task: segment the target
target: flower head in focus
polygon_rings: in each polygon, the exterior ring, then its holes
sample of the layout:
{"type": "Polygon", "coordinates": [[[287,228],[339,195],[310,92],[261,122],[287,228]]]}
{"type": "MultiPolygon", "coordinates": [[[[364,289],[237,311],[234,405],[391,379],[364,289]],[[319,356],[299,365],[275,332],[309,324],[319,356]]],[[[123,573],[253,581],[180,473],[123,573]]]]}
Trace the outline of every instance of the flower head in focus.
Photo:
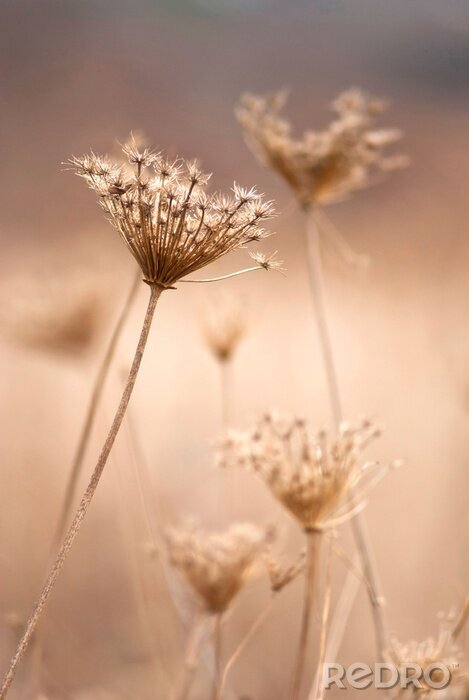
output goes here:
{"type": "Polygon", "coordinates": [[[389,156],[385,154],[386,148],[401,138],[401,132],[396,129],[375,129],[374,124],[376,116],[384,110],[386,105],[383,101],[371,97],[357,89],[353,88],[340,94],[331,105],[336,116],[324,131],[308,131],[299,139],[293,138],[291,124],[280,115],[286,100],[286,93],[282,91],[263,96],[245,94],[236,110],[237,117],[243,127],[247,143],[260,160],[273,169],[289,184],[302,206],[331,203],[342,199],[346,196],[369,185],[372,171],[387,171],[404,167],[409,161],[402,156],[389,156]]]}
{"type": "Polygon", "coordinates": [[[269,536],[268,532],[250,524],[233,524],[225,532],[208,534],[192,529],[172,529],[167,536],[170,563],[181,572],[190,586],[201,600],[208,611],[214,613],[224,612],[247,581],[255,566],[259,561],[269,536]]]}
{"type": "Polygon", "coordinates": [[[379,431],[369,422],[354,426],[343,424],[337,435],[330,435],[325,431],[314,432],[308,429],[303,419],[294,418],[281,418],[273,414],[267,414],[249,433],[230,432],[222,442],[219,459],[220,466],[239,466],[251,469],[267,484],[275,498],[291,513],[306,531],[321,530],[339,524],[352,515],[362,506],[364,497],[369,490],[388,469],[375,463],[363,461],[362,454],[365,448],[379,435],[379,431]]]}
{"type": "Polygon", "coordinates": [[[99,196],[100,203],[108,219],[117,230],[141,268],[146,282],[163,289],[172,287],[177,281],[215,261],[226,254],[251,242],[261,240],[270,234],[263,227],[266,220],[273,216],[273,205],[253,189],[247,190],[235,185],[231,195],[209,194],[205,188],[211,176],[202,172],[196,162],[181,159],[173,160],[132,142],[123,148],[127,163],[118,163],[94,153],[70,160],[71,166],[99,196]]]}

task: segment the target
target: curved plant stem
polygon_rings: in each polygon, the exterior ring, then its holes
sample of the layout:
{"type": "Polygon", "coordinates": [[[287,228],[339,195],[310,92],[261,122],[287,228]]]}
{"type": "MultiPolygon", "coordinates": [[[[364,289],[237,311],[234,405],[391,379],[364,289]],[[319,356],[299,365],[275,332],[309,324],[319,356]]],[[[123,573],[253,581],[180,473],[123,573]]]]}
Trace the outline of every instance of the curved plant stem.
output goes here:
{"type": "Polygon", "coordinates": [[[213,635],[214,661],[214,668],[213,687],[212,700],[217,700],[219,693],[219,689],[221,681],[222,673],[222,615],[217,613],[215,620],[213,635]]]}
{"type": "Polygon", "coordinates": [[[231,656],[226,664],[222,674],[217,696],[216,700],[222,700],[223,694],[229,672],[255,634],[264,622],[271,610],[275,599],[274,593],[270,598],[268,603],[255,620],[231,656]]]}
{"type": "Polygon", "coordinates": [[[300,635],[292,685],[291,700],[299,700],[302,686],[306,662],[311,618],[316,580],[317,566],[319,555],[321,533],[315,532],[306,532],[307,546],[307,559],[305,569],[305,579],[304,596],[300,635]]]}
{"type": "Polygon", "coordinates": [[[138,268],[115,325],[95,380],[73,461],[69,476],[53,542],[53,552],[55,552],[64,535],[71,513],[78,483],[82,472],[83,463],[98,407],[102,396],[103,390],[116,349],[120,337],[141,282],[141,272],[138,268]]]}
{"type": "MultiPolygon", "coordinates": [[[[342,409],[338,383],[327,320],[325,297],[321,258],[319,244],[319,233],[312,209],[306,209],[307,227],[306,232],[311,290],[318,324],[318,330],[329,393],[335,425],[339,427],[342,420],[342,409]]],[[[369,596],[372,609],[378,657],[382,661],[384,651],[387,645],[387,633],[383,610],[383,598],[378,574],[363,514],[359,513],[351,519],[351,525],[354,537],[362,563],[365,576],[369,583],[369,596]]]]}
{"type": "Polygon", "coordinates": [[[14,678],[19,663],[27,648],[47,601],[83,521],[95,493],[126,411],[135,383],[148,337],[156,305],[162,290],[156,286],[152,286],[147,310],[137,347],[124,391],[122,396],[109,432],[90,480],[71,525],[59,550],[58,554],[39,597],[16,651],[11,661],[0,691],[0,700],[4,700],[14,678]]]}

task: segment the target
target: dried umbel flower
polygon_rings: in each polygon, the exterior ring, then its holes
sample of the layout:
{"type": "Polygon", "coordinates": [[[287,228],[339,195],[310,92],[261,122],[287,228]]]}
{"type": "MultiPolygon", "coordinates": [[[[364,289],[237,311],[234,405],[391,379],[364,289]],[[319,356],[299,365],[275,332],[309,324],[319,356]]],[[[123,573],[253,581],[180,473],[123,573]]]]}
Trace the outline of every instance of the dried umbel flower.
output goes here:
{"type": "Polygon", "coordinates": [[[16,289],[12,303],[4,308],[5,327],[15,340],[30,348],[65,356],[75,357],[84,354],[90,349],[102,326],[103,302],[96,283],[80,274],[68,275],[62,277],[55,275],[42,279],[38,277],[27,280],[17,281],[14,285],[16,289]]]}
{"type": "Polygon", "coordinates": [[[313,432],[307,428],[304,420],[296,418],[281,418],[269,413],[248,433],[230,432],[222,443],[219,460],[222,466],[237,465],[251,469],[258,474],[269,487],[273,495],[297,520],[306,531],[318,531],[339,524],[356,513],[363,504],[364,495],[384,474],[388,468],[375,463],[362,461],[362,451],[379,435],[379,431],[367,421],[355,427],[343,423],[338,434],[332,437],[325,431],[313,432]]]}
{"type": "Polygon", "coordinates": [[[208,534],[192,529],[173,529],[168,534],[168,550],[171,564],[180,570],[191,587],[199,597],[208,611],[212,613],[220,613],[224,612],[252,574],[255,564],[259,562],[263,550],[269,537],[269,533],[251,524],[242,523],[233,525],[225,532],[208,534]]]}
{"type": "Polygon", "coordinates": [[[141,268],[146,283],[163,289],[171,288],[177,281],[215,261],[230,251],[266,237],[268,233],[263,227],[264,222],[273,216],[273,206],[253,189],[247,190],[235,184],[232,195],[208,194],[205,189],[210,176],[203,173],[196,163],[180,159],[173,161],[148,149],[141,150],[134,143],[123,149],[129,163],[125,166],[93,153],[70,161],[73,168],[99,196],[102,208],[112,224],[120,234],[141,268]]]}
{"type": "Polygon", "coordinates": [[[396,129],[374,129],[373,124],[376,116],[386,108],[384,102],[368,96],[360,90],[354,88],[342,93],[331,105],[336,117],[324,131],[306,131],[300,140],[293,138],[291,124],[280,115],[286,100],[286,93],[282,91],[263,96],[245,94],[236,110],[236,114],[243,127],[248,144],[261,161],[273,169],[289,184],[302,206],[306,207],[318,204],[328,204],[342,199],[347,195],[369,185],[372,171],[389,171],[407,165],[407,159],[402,156],[385,156],[385,148],[401,138],[401,132],[396,129]]]}
{"type": "Polygon", "coordinates": [[[248,320],[245,306],[236,296],[220,295],[212,298],[205,306],[201,315],[201,327],[204,339],[208,347],[218,361],[223,362],[230,361],[240,342],[246,334],[248,327],[248,320]]]}
{"type": "MultiPolygon", "coordinates": [[[[449,697],[458,697],[457,692],[461,687],[468,688],[469,678],[467,669],[463,663],[463,654],[456,642],[454,636],[454,621],[452,616],[444,616],[440,623],[437,638],[431,637],[420,642],[413,640],[401,642],[395,637],[390,639],[390,646],[386,653],[392,663],[399,667],[409,664],[415,664],[424,674],[419,678],[420,688],[410,687],[423,695],[427,695],[432,690],[425,680],[425,670],[431,671],[430,675],[433,682],[438,684],[444,681],[444,672],[441,666],[445,667],[450,671],[451,681],[448,687],[449,697]],[[430,667],[434,664],[438,665],[432,671],[430,667]]],[[[442,692],[438,691],[439,698],[442,692]]]]}

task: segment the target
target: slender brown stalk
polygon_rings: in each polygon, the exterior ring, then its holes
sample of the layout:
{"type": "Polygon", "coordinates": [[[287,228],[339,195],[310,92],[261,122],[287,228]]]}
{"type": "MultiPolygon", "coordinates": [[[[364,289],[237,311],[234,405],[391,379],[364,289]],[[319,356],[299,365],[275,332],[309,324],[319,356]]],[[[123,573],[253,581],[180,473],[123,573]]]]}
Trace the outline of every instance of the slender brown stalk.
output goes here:
{"type": "Polygon", "coordinates": [[[321,620],[321,625],[319,651],[317,669],[312,691],[308,697],[314,700],[322,700],[324,692],[322,678],[327,646],[328,628],[332,592],[331,569],[332,552],[331,544],[329,541],[327,559],[326,582],[323,609],[321,620]]]}
{"type": "Polygon", "coordinates": [[[232,361],[230,360],[220,361],[221,385],[222,422],[223,433],[225,432],[230,428],[232,420],[232,384],[233,386],[232,378],[232,361]]]}
{"type": "Polygon", "coordinates": [[[218,613],[216,616],[214,625],[213,636],[214,660],[214,668],[213,685],[212,700],[217,700],[222,677],[222,614],[218,613]]]}
{"type": "Polygon", "coordinates": [[[161,287],[152,285],[148,306],[139,340],[126,385],[109,432],[96,465],[72,523],[67,533],[29,620],[25,631],[14,654],[0,690],[0,700],[4,700],[14,678],[19,663],[27,648],[47,601],[83,521],[95,493],[126,411],[135,383],[148,337],[157,302],[162,291],[161,287]]]}
{"type": "MultiPolygon", "coordinates": [[[[324,285],[319,240],[319,231],[311,208],[306,208],[307,226],[306,232],[309,266],[309,275],[312,295],[318,326],[318,331],[327,381],[333,416],[336,427],[340,425],[343,417],[339,389],[327,319],[324,285]]],[[[372,610],[378,656],[382,661],[388,638],[383,609],[383,598],[379,577],[370,542],[365,519],[362,513],[358,513],[351,519],[351,525],[354,537],[363,567],[365,576],[369,583],[369,596],[372,610]]]]}
{"type": "Polygon", "coordinates": [[[302,687],[307,656],[310,627],[316,581],[317,567],[319,558],[321,533],[317,532],[306,532],[307,548],[307,559],[305,569],[305,577],[304,596],[301,625],[299,642],[295,665],[292,686],[291,700],[299,700],[302,687]]]}
{"type": "Polygon", "coordinates": [[[77,488],[82,471],[83,463],[97,411],[102,395],[104,386],[115,354],[116,348],[141,282],[141,272],[138,268],[118,317],[100,366],[95,379],[86,414],[75,453],[67,483],[60,514],[57,524],[52,549],[54,553],[62,540],[68,523],[69,522],[77,488]]]}

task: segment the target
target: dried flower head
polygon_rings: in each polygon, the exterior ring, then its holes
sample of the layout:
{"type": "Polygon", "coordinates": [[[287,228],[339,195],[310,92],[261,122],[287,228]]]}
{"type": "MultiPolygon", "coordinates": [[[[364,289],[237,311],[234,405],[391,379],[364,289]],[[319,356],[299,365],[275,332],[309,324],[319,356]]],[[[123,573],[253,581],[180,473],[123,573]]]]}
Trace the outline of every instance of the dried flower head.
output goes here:
{"type": "MultiPolygon", "coordinates": [[[[467,669],[463,662],[463,653],[454,640],[453,629],[454,620],[453,616],[442,616],[440,623],[437,638],[431,637],[419,642],[415,640],[410,640],[404,643],[399,641],[396,637],[391,638],[387,655],[396,666],[414,664],[421,669],[424,675],[419,679],[420,688],[411,687],[420,694],[426,695],[432,690],[425,681],[425,670],[430,668],[433,664],[442,665],[450,670],[451,676],[451,681],[448,687],[450,691],[449,697],[458,697],[457,692],[463,687],[468,688],[467,684],[469,680],[467,669]]],[[[432,680],[437,684],[444,681],[443,669],[437,667],[432,670],[431,675],[432,680]]],[[[438,692],[438,697],[442,697],[441,692],[438,692]]]]}
{"type": "Polygon", "coordinates": [[[260,557],[269,535],[266,531],[250,524],[234,524],[227,530],[221,533],[206,534],[194,529],[173,529],[168,534],[168,548],[170,560],[173,566],[180,570],[191,587],[202,601],[209,612],[218,613],[225,611],[233,599],[243,587],[260,557]]]}
{"type": "Polygon", "coordinates": [[[270,582],[272,592],[279,592],[290,583],[304,570],[306,558],[306,551],[302,552],[295,563],[288,565],[282,565],[272,553],[269,547],[264,554],[264,561],[270,582]]]}
{"type": "Polygon", "coordinates": [[[16,280],[13,284],[15,290],[11,304],[5,305],[4,312],[5,326],[15,340],[30,348],[72,357],[85,354],[92,346],[101,328],[104,309],[103,299],[95,280],[89,279],[85,281],[86,275],[80,274],[62,276],[56,275],[45,278],[35,277],[24,280],[16,280]]]}
{"type": "Polygon", "coordinates": [[[72,167],[100,197],[100,203],[107,217],[120,234],[141,268],[146,282],[164,289],[172,287],[178,280],[215,261],[230,251],[266,237],[268,233],[263,227],[264,222],[273,216],[273,205],[253,189],[247,190],[235,185],[231,196],[207,193],[204,189],[210,177],[202,172],[197,163],[179,159],[173,161],[162,155],[132,143],[123,147],[128,164],[112,163],[107,157],[97,156],[93,153],[70,161],[72,167]]]}
{"type": "Polygon", "coordinates": [[[281,418],[273,414],[268,414],[248,433],[230,432],[222,443],[219,459],[221,466],[239,465],[251,469],[258,474],[269,487],[272,493],[306,530],[320,530],[338,524],[355,513],[363,504],[364,496],[376,481],[383,476],[387,468],[374,463],[362,463],[362,453],[367,445],[379,435],[379,431],[367,421],[355,427],[343,423],[337,436],[329,436],[326,431],[313,432],[307,429],[304,420],[295,418],[281,418]]]}
{"type": "Polygon", "coordinates": [[[307,131],[300,140],[293,137],[290,123],[279,115],[286,101],[286,93],[282,91],[264,96],[245,94],[236,110],[236,114],[243,127],[248,144],[261,161],[272,168],[289,184],[302,206],[331,203],[342,199],[347,195],[370,184],[371,171],[388,171],[407,165],[407,159],[401,156],[387,157],[384,152],[386,147],[401,138],[401,132],[396,129],[373,129],[373,122],[377,115],[385,109],[385,102],[368,96],[358,89],[350,89],[338,96],[331,106],[337,116],[324,131],[307,131]]]}
{"type": "Polygon", "coordinates": [[[208,347],[215,357],[221,362],[227,362],[231,360],[236,349],[248,330],[248,320],[245,305],[235,296],[225,294],[210,298],[210,303],[206,304],[201,317],[201,325],[203,336],[208,347]]]}
{"type": "Polygon", "coordinates": [[[283,261],[276,258],[277,250],[271,254],[268,255],[261,252],[250,252],[250,257],[256,262],[258,266],[268,271],[273,270],[281,272],[285,269],[283,266],[283,261]]]}

